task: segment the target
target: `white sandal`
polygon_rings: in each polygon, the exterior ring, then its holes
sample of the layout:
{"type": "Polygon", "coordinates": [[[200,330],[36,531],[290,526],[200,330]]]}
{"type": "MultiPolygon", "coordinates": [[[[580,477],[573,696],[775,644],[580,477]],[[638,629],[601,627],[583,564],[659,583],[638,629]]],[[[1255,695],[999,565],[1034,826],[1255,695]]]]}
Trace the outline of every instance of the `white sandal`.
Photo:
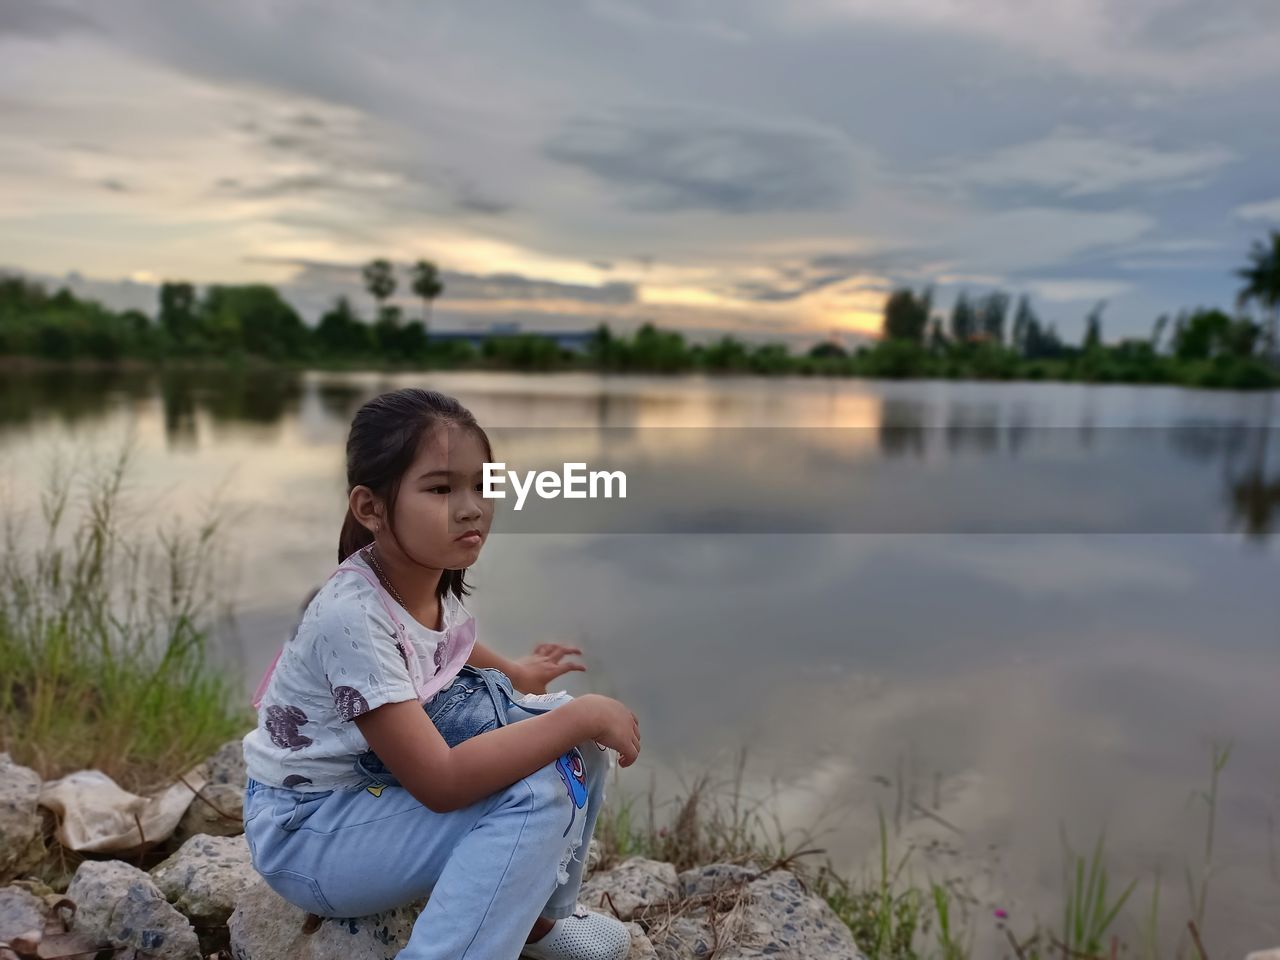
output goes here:
{"type": "Polygon", "coordinates": [[[570,916],[556,920],[551,929],[535,942],[526,943],[520,956],[526,960],[625,960],[630,951],[631,937],[626,925],[614,917],[591,911],[579,902],[570,916]]]}

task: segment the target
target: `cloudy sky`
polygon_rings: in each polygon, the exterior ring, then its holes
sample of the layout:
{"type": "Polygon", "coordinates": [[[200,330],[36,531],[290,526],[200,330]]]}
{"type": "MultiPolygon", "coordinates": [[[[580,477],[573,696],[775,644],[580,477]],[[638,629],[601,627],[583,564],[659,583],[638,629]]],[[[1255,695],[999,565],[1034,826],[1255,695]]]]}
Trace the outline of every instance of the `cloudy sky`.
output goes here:
{"type": "Polygon", "coordinates": [[[1202,304],[1232,305],[1249,243],[1280,226],[1280,2],[1268,0],[598,0],[336,3],[281,0],[0,0],[0,266],[58,279],[74,271],[78,288],[151,308],[157,279],[275,282],[312,319],[337,292],[357,290],[358,264],[373,256],[435,259],[447,273],[435,320],[440,329],[518,320],[528,328],[583,328],[605,319],[624,330],[647,318],[703,336],[729,329],[749,337],[816,337],[877,329],[884,294],[896,284],[934,284],[944,308],[960,289],[1025,291],[1070,340],[1078,337],[1088,308],[1105,298],[1107,337],[1146,333],[1158,312],[1202,304]]]}

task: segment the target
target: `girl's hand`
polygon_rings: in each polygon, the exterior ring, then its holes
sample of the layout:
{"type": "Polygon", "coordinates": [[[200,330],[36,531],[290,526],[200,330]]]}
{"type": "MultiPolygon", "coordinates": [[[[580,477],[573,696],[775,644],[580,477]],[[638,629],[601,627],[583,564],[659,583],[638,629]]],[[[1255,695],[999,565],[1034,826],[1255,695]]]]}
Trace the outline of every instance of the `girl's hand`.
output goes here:
{"type": "Polygon", "coordinates": [[[567,655],[581,655],[582,651],[576,648],[554,643],[544,643],[536,646],[532,654],[514,661],[517,668],[514,676],[510,677],[513,685],[522,692],[532,694],[547,694],[547,683],[568,672],[587,670],[586,666],[577,662],[562,660],[567,655]]]}
{"type": "Polygon", "coordinates": [[[574,701],[589,712],[590,737],[601,747],[614,749],[619,755],[619,767],[627,767],[634,763],[640,750],[640,734],[636,715],[620,701],[599,694],[587,694],[574,701]]]}

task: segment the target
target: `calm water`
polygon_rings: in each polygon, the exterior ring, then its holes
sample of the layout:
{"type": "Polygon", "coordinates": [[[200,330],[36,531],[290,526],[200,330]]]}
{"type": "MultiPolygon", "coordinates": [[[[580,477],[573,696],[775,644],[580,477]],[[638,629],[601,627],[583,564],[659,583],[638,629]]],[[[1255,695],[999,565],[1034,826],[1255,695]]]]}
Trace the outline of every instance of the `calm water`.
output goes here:
{"type": "MultiPolygon", "coordinates": [[[[1188,918],[1184,868],[1202,866],[1211,742],[1234,743],[1223,777],[1205,936],[1215,957],[1280,943],[1280,848],[1271,826],[1280,809],[1280,562],[1280,398],[1153,388],[459,374],[435,376],[311,375],[294,378],[7,377],[0,389],[0,457],[12,503],[34,505],[53,451],[109,454],[127,436],[138,445],[132,492],[143,524],[198,516],[214,496],[232,518],[236,617],[218,640],[227,664],[243,672],[246,697],[293,621],[300,601],[331,570],[345,498],[343,443],[351,415],[367,396],[399,386],[424,383],[457,395],[494,434],[498,456],[514,467],[579,459],[629,471],[628,502],[502,514],[476,571],[472,601],[484,642],[514,656],[549,638],[582,645],[589,670],[563,683],[572,692],[600,691],[624,699],[641,718],[645,747],[639,764],[621,774],[621,789],[664,798],[708,766],[730,779],[737,750],[747,748],[747,790],[768,797],[784,828],[811,828],[841,867],[860,871],[876,841],[878,807],[920,877],[961,878],[981,901],[972,921],[981,938],[992,934],[991,906],[1007,909],[1020,929],[1060,908],[1061,827],[1082,851],[1105,825],[1115,879],[1142,878],[1135,897],[1144,908],[1159,869],[1167,932],[1188,918]]],[[[1138,943],[1134,921],[1120,931],[1138,943]]]]}

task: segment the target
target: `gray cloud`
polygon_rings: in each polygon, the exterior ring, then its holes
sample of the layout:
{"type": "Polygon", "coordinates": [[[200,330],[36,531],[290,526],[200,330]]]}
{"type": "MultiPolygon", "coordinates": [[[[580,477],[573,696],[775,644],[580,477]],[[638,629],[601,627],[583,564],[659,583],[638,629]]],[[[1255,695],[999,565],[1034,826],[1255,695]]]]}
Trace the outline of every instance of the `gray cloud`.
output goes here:
{"type": "MultiPolygon", "coordinates": [[[[1151,316],[1190,303],[1230,303],[1248,240],[1276,220],[1275,132],[1256,120],[1272,109],[1280,10],[1269,0],[1100,0],[1071,6],[1050,0],[910,0],[793,0],[586,0],[544,7],[502,1],[498,17],[472,6],[396,4],[376,19],[343,4],[177,4],[154,0],[87,0],[0,0],[1,204],[19,209],[31,225],[0,237],[0,258],[59,275],[71,264],[105,276],[188,273],[237,280],[241,254],[323,250],[335,260],[355,260],[374,249],[403,257],[421,246],[460,271],[452,290],[519,297],[658,312],[587,284],[515,289],[504,269],[531,283],[578,278],[584,263],[688,305],[723,296],[736,302],[705,324],[739,322],[828,325],[809,309],[852,277],[880,276],[890,283],[1052,283],[1055,294],[1102,283],[1135,285],[1108,308],[1108,334],[1149,329],[1151,316]],[[1211,244],[1213,255],[1162,253],[1156,245],[1187,240],[1211,244]],[[66,224],[66,203],[86,212],[85,229],[66,224]],[[71,151],[71,142],[102,143],[100,156],[71,151]],[[111,181],[133,191],[128,205],[112,194],[111,181]],[[654,257],[642,270],[635,251],[654,257]]],[[[696,326],[698,307],[680,306],[661,317],[696,326]]]]}
{"type": "Polygon", "coordinates": [[[87,14],[46,1],[38,3],[31,0],[0,0],[0,35],[8,34],[43,39],[55,38],[67,33],[97,30],[97,23],[87,14]]]}
{"type": "Polygon", "coordinates": [[[845,141],[833,132],[804,124],[764,120],[688,108],[644,108],[572,120],[545,146],[548,157],[585,170],[604,181],[621,188],[629,206],[644,211],[709,210],[732,214],[829,209],[847,202],[852,192],[853,159],[845,141]]]}
{"type": "MultiPolygon", "coordinates": [[[[285,200],[302,197],[350,198],[388,213],[423,212],[459,212],[489,217],[502,215],[513,209],[513,205],[482,190],[466,176],[447,164],[406,156],[393,145],[382,143],[362,118],[345,115],[329,119],[309,110],[283,118],[266,115],[241,120],[233,126],[267,157],[282,157],[293,172],[249,182],[236,178],[219,178],[213,189],[218,193],[250,200],[285,200]]],[[[280,215],[293,216],[291,210],[280,215]]]]}

